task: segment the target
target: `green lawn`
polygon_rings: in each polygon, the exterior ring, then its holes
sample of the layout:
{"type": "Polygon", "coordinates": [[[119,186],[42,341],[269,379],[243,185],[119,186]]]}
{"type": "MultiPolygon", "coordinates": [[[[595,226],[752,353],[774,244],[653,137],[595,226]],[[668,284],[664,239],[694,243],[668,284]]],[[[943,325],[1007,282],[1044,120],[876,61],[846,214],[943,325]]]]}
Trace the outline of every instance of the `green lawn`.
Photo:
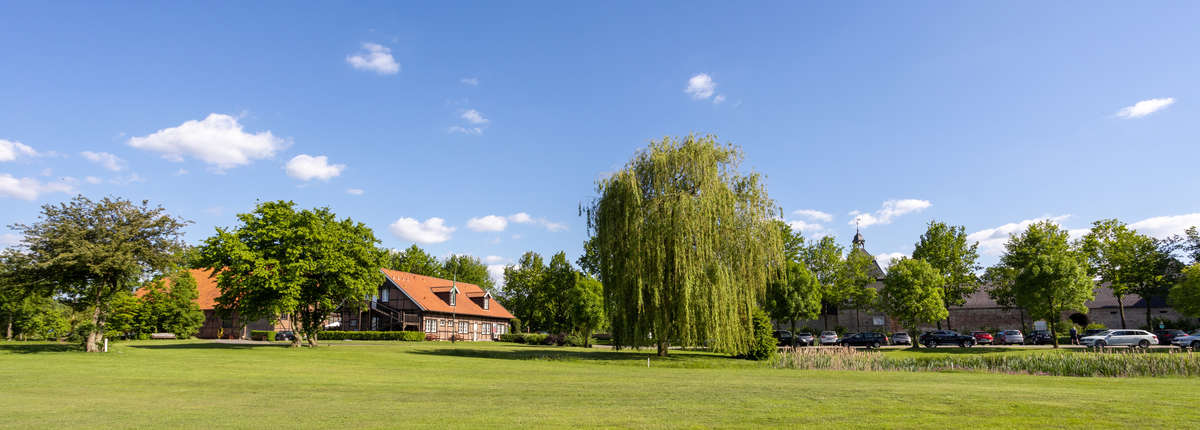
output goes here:
{"type": "MultiPolygon", "coordinates": [[[[85,354],[64,346],[0,342],[0,428],[383,428],[407,426],[442,428],[607,427],[715,427],[1016,428],[1193,427],[1200,421],[1200,380],[1193,378],[1083,378],[971,373],[843,372],[772,369],[756,363],[695,352],[673,351],[671,358],[646,360],[650,353],[478,343],[434,343],[332,342],[318,349],[291,349],[276,345],[223,345],[192,341],[146,341],[114,345],[110,354],[85,354]]],[[[890,354],[916,354],[920,352],[896,351],[890,354]]]]}

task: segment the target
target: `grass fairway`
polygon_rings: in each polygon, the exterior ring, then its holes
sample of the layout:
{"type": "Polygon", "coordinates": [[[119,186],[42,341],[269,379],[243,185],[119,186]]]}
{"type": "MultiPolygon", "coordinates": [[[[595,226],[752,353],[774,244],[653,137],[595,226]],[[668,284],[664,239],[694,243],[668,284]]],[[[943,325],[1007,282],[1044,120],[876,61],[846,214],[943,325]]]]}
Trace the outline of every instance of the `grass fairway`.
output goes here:
{"type": "Polygon", "coordinates": [[[479,343],[421,343],[331,342],[318,349],[292,349],[275,345],[231,345],[189,341],[151,341],[116,344],[110,354],[86,354],[52,344],[0,343],[0,428],[339,428],[708,427],[1019,428],[1042,427],[1067,428],[1186,428],[1200,423],[1200,382],[1194,378],[1089,378],[971,373],[842,372],[777,369],[703,353],[673,351],[670,359],[651,358],[651,368],[645,366],[650,353],[479,343]]]}

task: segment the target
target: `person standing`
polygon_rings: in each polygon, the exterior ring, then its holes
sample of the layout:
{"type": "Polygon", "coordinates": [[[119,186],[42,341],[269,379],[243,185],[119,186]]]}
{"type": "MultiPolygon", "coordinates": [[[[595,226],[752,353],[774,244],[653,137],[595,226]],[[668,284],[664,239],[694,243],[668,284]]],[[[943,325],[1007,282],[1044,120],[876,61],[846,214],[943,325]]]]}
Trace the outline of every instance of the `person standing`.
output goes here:
{"type": "Polygon", "coordinates": [[[1078,345],[1078,334],[1077,330],[1073,325],[1070,329],[1070,341],[1072,345],[1078,345]]]}

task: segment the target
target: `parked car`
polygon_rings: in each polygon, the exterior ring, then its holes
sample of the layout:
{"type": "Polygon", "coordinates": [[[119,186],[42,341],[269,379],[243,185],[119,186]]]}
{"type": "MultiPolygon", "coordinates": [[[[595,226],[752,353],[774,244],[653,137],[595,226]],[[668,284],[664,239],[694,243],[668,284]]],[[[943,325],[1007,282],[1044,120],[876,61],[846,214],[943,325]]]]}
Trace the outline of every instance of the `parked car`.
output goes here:
{"type": "Polygon", "coordinates": [[[782,346],[793,346],[793,335],[790,331],[784,330],[777,330],[773,332],[773,336],[777,341],[777,345],[782,346]]]}
{"type": "Polygon", "coordinates": [[[1177,336],[1172,339],[1172,344],[1182,348],[1191,348],[1194,350],[1200,350],[1200,330],[1197,330],[1186,336],[1177,336]]]}
{"type": "Polygon", "coordinates": [[[975,345],[975,338],[970,335],[960,334],[954,331],[946,330],[939,330],[923,333],[918,340],[921,344],[929,348],[933,348],[940,345],[957,345],[961,347],[970,347],[975,345]]]}
{"type": "Polygon", "coordinates": [[[1084,331],[1080,336],[1080,338],[1089,336],[1093,336],[1102,332],[1107,331],[1107,329],[1091,329],[1084,331]]]}
{"type": "Polygon", "coordinates": [[[819,341],[821,345],[836,345],[838,342],[838,336],[836,332],[830,331],[824,331],[820,333],[819,341]]]}
{"type": "Polygon", "coordinates": [[[994,344],[1005,345],[1013,344],[1020,345],[1024,343],[1024,337],[1020,330],[1004,330],[999,332],[998,332],[994,340],[994,344]]]}
{"type": "Polygon", "coordinates": [[[891,344],[896,345],[912,345],[912,340],[908,333],[904,332],[893,333],[891,340],[891,344]]]}
{"type": "Polygon", "coordinates": [[[1174,337],[1181,336],[1186,336],[1188,335],[1185,331],[1177,329],[1168,329],[1156,331],[1153,333],[1158,337],[1160,345],[1171,345],[1174,337]]]}
{"type": "Polygon", "coordinates": [[[814,344],[814,337],[812,333],[808,332],[801,332],[795,334],[796,346],[810,346],[814,344]]]}
{"type": "Polygon", "coordinates": [[[1053,335],[1047,330],[1035,330],[1028,335],[1025,339],[1025,344],[1036,345],[1051,344],[1055,341],[1053,335]]]}
{"type": "Polygon", "coordinates": [[[977,344],[992,344],[994,339],[993,340],[993,335],[985,331],[975,331],[970,334],[974,337],[977,344]]]}
{"type": "Polygon", "coordinates": [[[1081,344],[1090,347],[1121,346],[1148,348],[1152,345],[1158,343],[1158,339],[1156,335],[1143,330],[1109,330],[1092,336],[1085,337],[1081,339],[1081,344]]]}
{"type": "Polygon", "coordinates": [[[846,346],[850,347],[855,346],[863,346],[871,348],[878,348],[889,343],[885,334],[870,332],[864,332],[862,333],[857,333],[841,339],[839,342],[842,346],[846,346]]]}
{"type": "Polygon", "coordinates": [[[294,331],[281,331],[276,333],[274,340],[279,341],[295,341],[296,337],[294,331]]]}

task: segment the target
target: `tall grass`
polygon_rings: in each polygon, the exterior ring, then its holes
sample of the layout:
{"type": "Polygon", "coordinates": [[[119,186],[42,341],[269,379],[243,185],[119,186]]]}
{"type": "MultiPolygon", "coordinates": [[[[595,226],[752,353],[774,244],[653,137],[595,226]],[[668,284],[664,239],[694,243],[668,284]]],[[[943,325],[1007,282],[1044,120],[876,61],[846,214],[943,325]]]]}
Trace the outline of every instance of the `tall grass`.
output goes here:
{"type": "Polygon", "coordinates": [[[1101,350],[1082,352],[1052,352],[1041,354],[992,354],[970,355],[942,355],[926,357],[891,357],[876,351],[857,350],[848,348],[802,348],[783,352],[776,363],[779,368],[875,371],[940,371],[955,370],[1009,373],[1022,373],[1059,376],[1097,376],[1120,377],[1143,376],[1200,376],[1200,355],[1189,352],[1149,353],[1130,350],[1101,350]]]}

